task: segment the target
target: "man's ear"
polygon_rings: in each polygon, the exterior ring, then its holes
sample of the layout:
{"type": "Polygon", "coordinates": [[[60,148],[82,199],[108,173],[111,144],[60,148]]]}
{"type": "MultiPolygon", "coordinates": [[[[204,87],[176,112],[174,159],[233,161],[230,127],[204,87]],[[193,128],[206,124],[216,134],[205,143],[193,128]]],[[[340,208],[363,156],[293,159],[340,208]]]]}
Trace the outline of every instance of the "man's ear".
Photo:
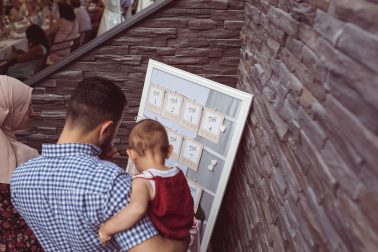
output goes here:
{"type": "Polygon", "coordinates": [[[110,120],[108,121],[104,121],[104,122],[100,124],[99,129],[99,139],[100,145],[102,145],[107,141],[108,141],[110,137],[113,134],[114,122],[110,120]]]}
{"type": "Polygon", "coordinates": [[[169,144],[167,153],[167,157],[165,158],[169,159],[173,152],[174,147],[173,146],[172,144],[169,144]]]}

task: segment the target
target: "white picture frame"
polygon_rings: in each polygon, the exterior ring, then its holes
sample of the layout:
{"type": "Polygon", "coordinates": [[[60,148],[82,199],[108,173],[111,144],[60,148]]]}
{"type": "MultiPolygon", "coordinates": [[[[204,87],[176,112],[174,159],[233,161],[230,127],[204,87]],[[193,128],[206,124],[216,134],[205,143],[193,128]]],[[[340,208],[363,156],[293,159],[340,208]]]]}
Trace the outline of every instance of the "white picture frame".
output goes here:
{"type": "MultiPolygon", "coordinates": [[[[229,98],[228,100],[238,100],[237,108],[231,122],[233,123],[232,130],[226,130],[229,135],[230,142],[227,147],[227,152],[218,157],[222,158],[222,168],[218,162],[216,169],[221,170],[217,184],[216,191],[210,191],[206,188],[207,184],[202,184],[197,180],[198,184],[203,187],[201,200],[199,206],[205,198],[202,194],[206,193],[208,198],[212,198],[212,202],[203,202],[210,210],[204,223],[202,233],[201,246],[200,251],[207,251],[210,240],[226,188],[227,184],[235,158],[252,102],[253,95],[202,77],[162,63],[154,60],[150,60],[148,65],[138,116],[143,116],[153,118],[157,115],[150,113],[146,106],[149,88],[152,84],[170,90],[174,90],[179,94],[200,104],[204,107],[215,108],[212,106],[207,106],[207,100],[211,91],[215,96],[219,95],[229,98]]],[[[177,130],[186,137],[196,138],[196,133],[180,126],[178,122],[174,122],[158,115],[159,121],[166,127],[177,130]]],[[[222,105],[227,101],[222,100],[222,105]]],[[[190,172],[188,168],[187,177],[190,172]]],[[[204,146],[205,151],[208,146],[204,146]]]]}

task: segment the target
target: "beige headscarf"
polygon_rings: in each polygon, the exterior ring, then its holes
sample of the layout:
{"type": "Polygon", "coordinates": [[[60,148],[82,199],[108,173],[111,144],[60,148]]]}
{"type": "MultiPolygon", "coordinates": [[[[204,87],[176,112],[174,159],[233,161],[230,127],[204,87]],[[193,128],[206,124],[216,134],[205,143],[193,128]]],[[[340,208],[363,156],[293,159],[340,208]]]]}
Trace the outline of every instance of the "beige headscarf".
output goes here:
{"type": "Polygon", "coordinates": [[[19,165],[38,155],[38,152],[34,149],[27,146],[17,141],[15,135],[15,130],[17,130],[25,114],[28,110],[31,101],[32,89],[18,80],[4,75],[0,75],[0,183],[9,183],[11,175],[14,169],[19,165]]]}

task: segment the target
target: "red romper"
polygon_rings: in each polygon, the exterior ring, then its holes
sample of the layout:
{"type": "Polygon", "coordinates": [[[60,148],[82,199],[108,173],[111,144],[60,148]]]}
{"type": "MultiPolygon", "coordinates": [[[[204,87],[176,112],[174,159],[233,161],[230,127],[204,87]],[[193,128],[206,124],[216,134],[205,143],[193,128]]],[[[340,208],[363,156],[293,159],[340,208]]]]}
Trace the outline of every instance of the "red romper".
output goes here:
{"type": "Polygon", "coordinates": [[[194,211],[193,201],[187,181],[185,176],[181,170],[177,168],[173,168],[168,171],[162,171],[154,169],[150,169],[138,175],[134,176],[134,178],[142,178],[154,181],[155,193],[155,197],[150,203],[148,209],[148,214],[152,222],[161,235],[164,237],[172,239],[182,239],[189,236],[189,231],[193,225],[194,211]]]}

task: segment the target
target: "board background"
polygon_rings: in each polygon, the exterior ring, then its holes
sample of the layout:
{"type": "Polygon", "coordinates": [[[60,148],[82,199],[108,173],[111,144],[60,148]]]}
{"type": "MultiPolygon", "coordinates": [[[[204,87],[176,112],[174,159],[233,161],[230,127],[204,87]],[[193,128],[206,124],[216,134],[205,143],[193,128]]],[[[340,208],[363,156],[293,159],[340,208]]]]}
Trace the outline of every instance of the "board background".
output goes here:
{"type": "Polygon", "coordinates": [[[179,163],[168,160],[167,165],[176,165],[183,170],[187,177],[202,186],[203,190],[199,208],[202,212],[204,219],[201,236],[201,251],[206,251],[208,246],[228,180],[251,104],[253,96],[252,95],[184,71],[150,59],[147,71],[138,114],[138,119],[145,118],[156,119],[166,127],[171,129],[204,145],[204,148],[197,172],[190,169],[179,163]],[[146,103],[150,85],[156,85],[185,96],[187,98],[205,107],[212,109],[225,115],[224,125],[226,126],[225,132],[220,134],[219,143],[214,143],[179,125],[179,122],[173,122],[156,113],[149,111],[146,107],[146,103]],[[212,159],[218,161],[212,172],[207,168],[212,159]]]}

